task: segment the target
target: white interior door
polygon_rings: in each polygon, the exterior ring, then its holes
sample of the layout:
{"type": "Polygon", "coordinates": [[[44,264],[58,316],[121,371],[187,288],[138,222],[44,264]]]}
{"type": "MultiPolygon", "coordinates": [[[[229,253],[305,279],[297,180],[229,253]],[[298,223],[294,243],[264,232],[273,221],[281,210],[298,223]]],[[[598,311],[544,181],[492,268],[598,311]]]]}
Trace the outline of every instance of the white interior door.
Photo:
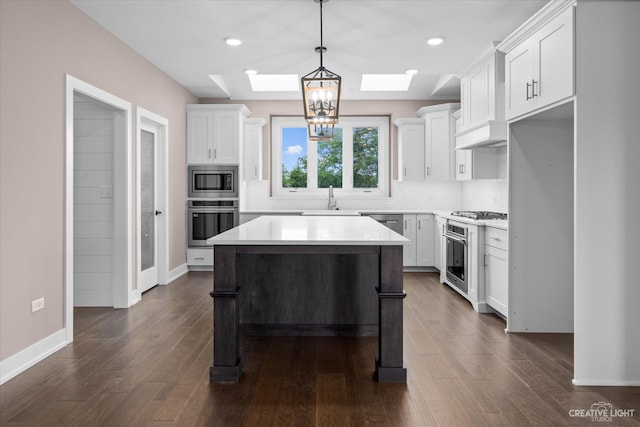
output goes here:
{"type": "Polygon", "coordinates": [[[149,123],[143,122],[139,129],[139,138],[140,144],[139,151],[140,179],[139,196],[140,200],[139,219],[140,263],[140,276],[139,289],[141,293],[158,284],[158,229],[158,216],[162,214],[158,206],[158,137],[159,131],[157,127],[149,123]]]}

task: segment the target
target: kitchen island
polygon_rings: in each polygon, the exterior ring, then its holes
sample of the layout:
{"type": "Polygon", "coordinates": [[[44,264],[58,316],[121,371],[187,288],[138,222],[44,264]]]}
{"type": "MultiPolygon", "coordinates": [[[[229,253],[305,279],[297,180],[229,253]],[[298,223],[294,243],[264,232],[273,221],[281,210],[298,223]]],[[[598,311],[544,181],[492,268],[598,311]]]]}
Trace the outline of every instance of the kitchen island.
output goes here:
{"type": "Polygon", "coordinates": [[[242,371],[240,336],[245,325],[251,332],[308,334],[333,332],[337,336],[346,330],[366,335],[367,326],[376,325],[378,340],[378,355],[375,361],[375,379],[379,382],[406,383],[406,370],[403,365],[403,300],[405,296],[402,283],[403,245],[409,243],[407,239],[368,217],[350,216],[263,216],[208,239],[214,248],[214,280],[212,296],[214,305],[213,363],[210,370],[210,382],[238,382],[242,371]]]}

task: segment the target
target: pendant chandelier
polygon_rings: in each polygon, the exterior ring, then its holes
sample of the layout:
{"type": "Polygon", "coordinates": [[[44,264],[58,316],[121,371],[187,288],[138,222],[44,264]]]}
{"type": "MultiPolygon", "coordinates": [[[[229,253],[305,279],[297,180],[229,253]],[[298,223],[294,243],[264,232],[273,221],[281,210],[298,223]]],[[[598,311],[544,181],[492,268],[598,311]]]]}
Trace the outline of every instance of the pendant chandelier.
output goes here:
{"type": "Polygon", "coordinates": [[[325,140],[333,138],[334,130],[334,125],[338,123],[339,104],[341,89],[341,77],[325,68],[323,64],[323,54],[327,49],[323,45],[322,16],[322,11],[323,3],[327,3],[330,0],[313,0],[320,4],[320,46],[315,48],[315,51],[320,54],[320,67],[301,78],[305,116],[308,126],[309,139],[314,140],[325,140]]]}

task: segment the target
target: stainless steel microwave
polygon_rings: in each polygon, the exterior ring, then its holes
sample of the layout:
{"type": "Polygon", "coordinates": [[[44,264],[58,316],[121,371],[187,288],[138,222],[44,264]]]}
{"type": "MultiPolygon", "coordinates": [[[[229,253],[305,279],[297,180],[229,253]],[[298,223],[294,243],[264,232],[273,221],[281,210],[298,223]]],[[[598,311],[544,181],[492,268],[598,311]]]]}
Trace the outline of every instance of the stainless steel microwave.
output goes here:
{"type": "Polygon", "coordinates": [[[188,197],[193,198],[238,198],[238,166],[206,165],[188,165],[188,197]]]}

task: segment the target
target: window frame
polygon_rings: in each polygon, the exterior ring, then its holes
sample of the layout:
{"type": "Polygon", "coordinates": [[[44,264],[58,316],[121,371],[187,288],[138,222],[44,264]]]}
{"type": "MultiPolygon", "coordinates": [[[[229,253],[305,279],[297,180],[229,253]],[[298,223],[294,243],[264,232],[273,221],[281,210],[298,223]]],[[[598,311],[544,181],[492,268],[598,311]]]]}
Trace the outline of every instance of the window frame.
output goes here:
{"type": "MultiPolygon", "coordinates": [[[[335,196],[347,196],[351,198],[371,198],[390,197],[390,164],[389,160],[390,146],[390,115],[367,115],[365,116],[341,116],[336,128],[342,128],[343,138],[343,150],[342,154],[343,168],[343,188],[334,188],[335,196]],[[353,188],[353,150],[352,129],[357,127],[378,127],[378,188],[353,188]]],[[[303,116],[271,116],[270,120],[271,130],[271,196],[278,198],[326,198],[327,188],[317,188],[317,141],[310,141],[307,136],[307,188],[282,188],[282,129],[287,127],[306,128],[307,126],[303,116]]]]}

